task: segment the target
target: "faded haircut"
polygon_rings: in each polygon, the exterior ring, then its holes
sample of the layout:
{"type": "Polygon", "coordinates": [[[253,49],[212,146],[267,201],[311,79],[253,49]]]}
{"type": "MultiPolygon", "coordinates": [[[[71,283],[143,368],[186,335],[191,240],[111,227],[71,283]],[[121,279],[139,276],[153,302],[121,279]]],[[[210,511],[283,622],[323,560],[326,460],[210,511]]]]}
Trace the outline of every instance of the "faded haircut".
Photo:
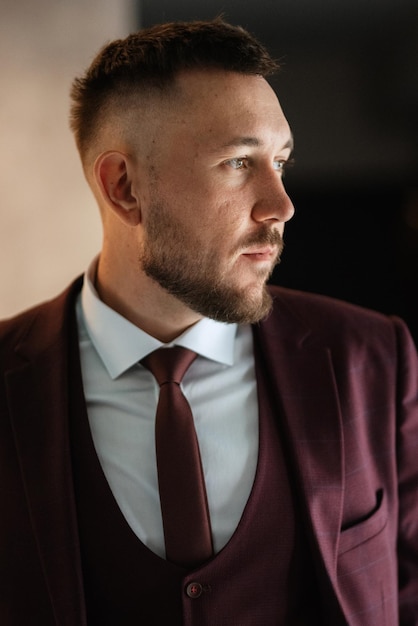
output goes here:
{"type": "Polygon", "coordinates": [[[116,40],[103,47],[82,76],[75,78],[71,90],[71,104],[70,125],[83,161],[102,124],[109,108],[129,106],[133,96],[154,94],[163,97],[174,83],[179,72],[191,69],[217,69],[251,75],[266,77],[277,71],[279,66],[257,39],[242,27],[229,24],[220,18],[210,21],[175,22],[158,25],[138,31],[122,39],[116,40]]]}

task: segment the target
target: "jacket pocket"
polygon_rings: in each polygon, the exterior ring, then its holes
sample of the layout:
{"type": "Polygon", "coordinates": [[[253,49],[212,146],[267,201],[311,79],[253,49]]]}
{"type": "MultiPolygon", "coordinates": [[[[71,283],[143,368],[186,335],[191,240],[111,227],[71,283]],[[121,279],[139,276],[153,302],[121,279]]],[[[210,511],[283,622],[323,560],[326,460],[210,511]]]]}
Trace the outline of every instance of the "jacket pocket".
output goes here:
{"type": "Polygon", "coordinates": [[[394,626],[399,624],[398,611],[398,570],[395,543],[390,535],[389,513],[387,498],[382,489],[376,493],[376,505],[368,513],[341,532],[337,565],[337,583],[343,600],[346,623],[352,626],[378,626],[387,625],[394,626]]]}
{"type": "Polygon", "coordinates": [[[386,501],[383,490],[381,489],[376,492],[376,505],[371,512],[356,523],[351,525],[347,528],[341,531],[338,551],[340,555],[345,553],[367,541],[381,532],[386,526],[388,518],[386,501]]]}

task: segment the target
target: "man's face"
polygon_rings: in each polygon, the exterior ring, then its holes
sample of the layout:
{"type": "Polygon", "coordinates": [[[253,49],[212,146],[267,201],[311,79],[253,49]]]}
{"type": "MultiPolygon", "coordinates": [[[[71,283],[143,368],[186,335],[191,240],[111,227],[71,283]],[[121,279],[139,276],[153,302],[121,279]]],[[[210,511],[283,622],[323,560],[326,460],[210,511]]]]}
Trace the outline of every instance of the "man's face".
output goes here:
{"type": "Polygon", "coordinates": [[[293,216],[293,206],[283,187],[283,171],[291,151],[291,132],[274,92],[265,80],[260,77],[224,72],[185,72],[178,80],[179,93],[173,102],[173,110],[166,114],[153,141],[153,149],[149,156],[149,201],[142,207],[143,231],[140,254],[142,267],[146,274],[195,312],[224,322],[253,323],[265,317],[272,305],[265,284],[280,256],[284,223],[293,216]]]}

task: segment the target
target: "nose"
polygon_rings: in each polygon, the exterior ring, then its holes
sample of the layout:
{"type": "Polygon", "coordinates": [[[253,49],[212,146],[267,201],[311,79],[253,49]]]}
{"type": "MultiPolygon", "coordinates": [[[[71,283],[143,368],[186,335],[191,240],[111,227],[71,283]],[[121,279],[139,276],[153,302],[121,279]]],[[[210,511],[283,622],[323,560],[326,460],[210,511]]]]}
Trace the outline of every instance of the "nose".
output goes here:
{"type": "Polygon", "coordinates": [[[295,211],[294,206],[290,198],[285,189],[282,177],[277,171],[273,171],[259,179],[257,197],[252,210],[252,217],[256,222],[275,221],[284,223],[290,220],[293,216],[295,211]]]}

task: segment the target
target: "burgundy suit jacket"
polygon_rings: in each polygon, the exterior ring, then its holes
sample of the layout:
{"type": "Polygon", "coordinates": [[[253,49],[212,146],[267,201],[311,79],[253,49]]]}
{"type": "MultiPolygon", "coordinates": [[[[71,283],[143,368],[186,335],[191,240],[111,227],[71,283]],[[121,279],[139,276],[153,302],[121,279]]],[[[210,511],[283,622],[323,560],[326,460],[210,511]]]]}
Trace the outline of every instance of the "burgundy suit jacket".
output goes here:
{"type": "MultiPolygon", "coordinates": [[[[418,626],[418,371],[416,350],[403,322],[324,297],[273,287],[274,310],[267,320],[254,327],[256,358],[262,360],[276,392],[277,412],[283,422],[287,449],[312,545],[312,551],[325,608],[334,604],[343,617],[338,623],[359,626],[377,624],[418,626]]],[[[61,296],[0,325],[0,625],[84,626],[86,621],[71,464],[68,419],[71,384],[68,374],[69,342],[76,341],[74,301],[81,284],[80,278],[61,296]]],[[[337,624],[330,607],[328,624],[337,624]]]]}

